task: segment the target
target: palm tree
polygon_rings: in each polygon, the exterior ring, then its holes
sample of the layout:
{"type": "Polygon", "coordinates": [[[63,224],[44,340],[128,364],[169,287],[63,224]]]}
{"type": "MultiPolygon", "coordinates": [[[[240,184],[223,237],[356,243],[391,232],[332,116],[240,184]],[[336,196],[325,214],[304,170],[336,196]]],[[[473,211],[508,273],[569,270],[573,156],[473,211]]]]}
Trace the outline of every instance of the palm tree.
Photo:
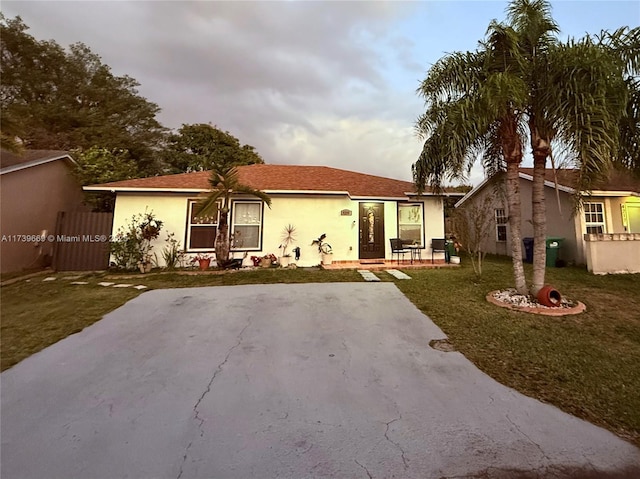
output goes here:
{"type": "Polygon", "coordinates": [[[640,50],[631,46],[631,41],[638,43],[638,29],[631,30],[621,29],[612,35],[605,33],[600,39],[587,38],[561,43],[556,36],[560,29],[551,17],[551,6],[547,0],[513,0],[507,9],[509,24],[517,33],[522,65],[522,78],[528,89],[528,99],[525,112],[534,162],[532,193],[532,220],[534,231],[534,257],[531,293],[535,296],[544,284],[546,256],[546,209],[544,199],[544,184],[547,158],[552,157],[552,145],[561,145],[580,170],[580,179],[577,191],[588,191],[592,182],[606,176],[622,150],[632,144],[628,140],[621,142],[621,127],[625,123],[634,85],[639,84],[631,79],[638,62],[640,50]]]}
{"type": "Polygon", "coordinates": [[[485,169],[493,173],[506,170],[506,195],[508,204],[512,254],[515,286],[519,293],[526,294],[527,290],[522,259],[521,232],[521,214],[519,190],[518,169],[523,157],[523,140],[522,118],[526,99],[526,85],[521,78],[521,60],[517,46],[517,36],[513,29],[491,22],[487,39],[476,52],[452,53],[439,60],[430,70],[418,89],[418,94],[425,98],[426,111],[417,121],[417,131],[425,141],[420,157],[412,167],[414,179],[419,192],[428,184],[436,189],[440,188],[443,180],[464,178],[478,158],[483,157],[485,169]]]}
{"type": "Polygon", "coordinates": [[[228,220],[232,195],[237,194],[251,195],[262,200],[270,207],[271,203],[270,197],[261,191],[240,183],[238,170],[236,166],[226,163],[212,162],[211,176],[209,180],[211,191],[197,203],[194,213],[198,216],[215,216],[219,208],[220,214],[218,228],[214,244],[217,264],[223,268],[229,264],[230,244],[228,220]]]}

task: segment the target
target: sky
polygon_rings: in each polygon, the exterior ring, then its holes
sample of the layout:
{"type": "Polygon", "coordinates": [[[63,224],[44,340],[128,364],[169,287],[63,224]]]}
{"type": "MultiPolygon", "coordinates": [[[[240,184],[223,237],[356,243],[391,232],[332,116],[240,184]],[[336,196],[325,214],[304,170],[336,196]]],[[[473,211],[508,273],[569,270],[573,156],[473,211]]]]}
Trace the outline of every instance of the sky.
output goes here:
{"type": "MultiPolygon", "coordinates": [[[[139,93],[161,107],[160,123],[175,130],[183,124],[210,123],[255,147],[268,164],[321,165],[411,181],[411,165],[415,162],[423,146],[414,129],[416,119],[424,110],[424,103],[415,90],[432,65],[449,52],[475,50],[492,19],[504,20],[507,1],[424,1],[420,2],[264,1],[2,1],[2,12],[9,17],[19,15],[30,28],[29,33],[39,40],[54,40],[63,46],[82,41],[119,75],[128,75],[140,82],[139,93]]],[[[561,39],[640,24],[640,1],[579,1],[552,1],[552,15],[561,28],[561,39]]],[[[478,184],[483,178],[482,168],[474,168],[467,183],[478,184]]]]}

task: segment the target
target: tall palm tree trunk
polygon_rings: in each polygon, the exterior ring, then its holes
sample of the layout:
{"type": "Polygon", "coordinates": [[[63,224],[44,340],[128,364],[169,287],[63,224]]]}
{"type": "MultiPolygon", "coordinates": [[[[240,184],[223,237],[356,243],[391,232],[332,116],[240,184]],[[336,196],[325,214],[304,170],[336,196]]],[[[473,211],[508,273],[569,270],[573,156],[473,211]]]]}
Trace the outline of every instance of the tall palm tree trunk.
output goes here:
{"type": "Polygon", "coordinates": [[[522,252],[521,219],[522,221],[519,185],[519,162],[509,162],[507,165],[506,190],[507,202],[509,211],[508,218],[510,231],[511,249],[515,286],[519,294],[526,295],[528,292],[523,265],[522,252]]]}
{"type": "Polygon", "coordinates": [[[521,203],[519,184],[519,168],[523,155],[522,141],[518,129],[518,115],[511,111],[501,122],[502,152],[506,165],[506,192],[508,208],[508,219],[510,232],[511,248],[515,287],[519,294],[525,295],[528,293],[523,265],[521,227],[522,222],[521,203]]]}
{"type": "Polygon", "coordinates": [[[533,260],[533,271],[532,284],[530,293],[535,297],[544,284],[545,280],[546,254],[546,210],[544,186],[547,154],[545,150],[534,149],[534,164],[532,188],[532,220],[534,235],[533,260]]]}

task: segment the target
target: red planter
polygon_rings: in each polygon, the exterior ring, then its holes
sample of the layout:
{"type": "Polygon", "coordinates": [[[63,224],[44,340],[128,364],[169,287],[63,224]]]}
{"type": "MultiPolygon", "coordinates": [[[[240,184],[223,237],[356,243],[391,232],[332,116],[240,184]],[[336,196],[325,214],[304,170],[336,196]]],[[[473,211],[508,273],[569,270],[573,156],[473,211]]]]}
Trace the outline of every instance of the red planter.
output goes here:
{"type": "Polygon", "coordinates": [[[559,292],[554,288],[552,286],[546,285],[538,292],[537,297],[537,302],[545,306],[552,307],[559,307],[561,304],[561,296],[559,292]]]}
{"type": "Polygon", "coordinates": [[[207,270],[210,266],[210,259],[200,259],[199,262],[199,266],[200,270],[207,270]]]}

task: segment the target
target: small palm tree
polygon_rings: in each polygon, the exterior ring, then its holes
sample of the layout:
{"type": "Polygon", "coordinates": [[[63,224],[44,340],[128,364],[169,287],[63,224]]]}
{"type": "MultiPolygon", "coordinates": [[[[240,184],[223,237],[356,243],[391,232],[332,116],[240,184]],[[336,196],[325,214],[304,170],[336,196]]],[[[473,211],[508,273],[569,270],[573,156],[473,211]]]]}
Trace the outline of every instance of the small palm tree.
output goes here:
{"type": "Polygon", "coordinates": [[[261,191],[240,183],[237,167],[233,165],[214,163],[209,181],[211,188],[210,192],[198,202],[195,208],[195,216],[215,216],[219,208],[220,212],[219,223],[214,245],[217,263],[219,267],[225,267],[229,264],[230,244],[228,220],[232,195],[239,193],[254,196],[262,200],[270,207],[271,203],[270,197],[261,191]]]}

